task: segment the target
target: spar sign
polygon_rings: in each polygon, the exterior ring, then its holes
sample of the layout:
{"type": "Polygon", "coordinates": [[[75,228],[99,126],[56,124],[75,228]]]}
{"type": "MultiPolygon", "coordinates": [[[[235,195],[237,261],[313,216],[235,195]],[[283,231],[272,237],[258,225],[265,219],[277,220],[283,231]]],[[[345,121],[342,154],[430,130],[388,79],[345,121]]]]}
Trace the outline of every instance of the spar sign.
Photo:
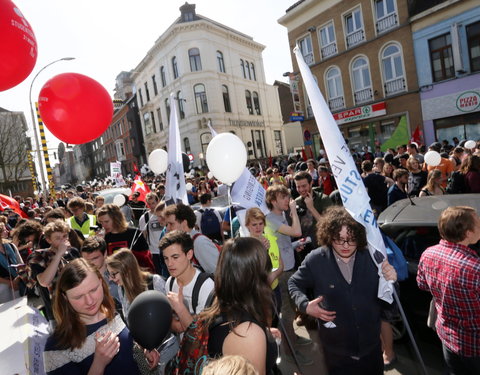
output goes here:
{"type": "Polygon", "coordinates": [[[335,120],[338,125],[346,123],[354,122],[359,120],[381,116],[386,114],[386,102],[380,102],[375,104],[358,107],[348,110],[334,114],[333,115],[335,120]]]}

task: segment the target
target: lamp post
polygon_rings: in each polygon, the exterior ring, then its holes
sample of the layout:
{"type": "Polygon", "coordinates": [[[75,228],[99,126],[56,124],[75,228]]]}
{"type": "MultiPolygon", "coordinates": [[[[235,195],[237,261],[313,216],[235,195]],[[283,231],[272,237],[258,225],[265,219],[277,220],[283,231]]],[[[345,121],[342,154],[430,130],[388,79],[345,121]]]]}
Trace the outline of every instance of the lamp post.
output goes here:
{"type": "Polygon", "coordinates": [[[29,93],[29,98],[31,114],[32,124],[35,141],[37,152],[37,157],[40,170],[41,181],[42,189],[44,194],[48,195],[48,190],[46,187],[45,173],[44,171],[41,153],[39,138],[37,131],[36,123],[33,106],[32,99],[32,91],[33,85],[36,79],[43,70],[52,65],[58,62],[63,61],[67,61],[74,60],[74,57],[65,57],[54,61],[48,64],[38,71],[38,72],[33,79],[30,86],[29,93]]]}

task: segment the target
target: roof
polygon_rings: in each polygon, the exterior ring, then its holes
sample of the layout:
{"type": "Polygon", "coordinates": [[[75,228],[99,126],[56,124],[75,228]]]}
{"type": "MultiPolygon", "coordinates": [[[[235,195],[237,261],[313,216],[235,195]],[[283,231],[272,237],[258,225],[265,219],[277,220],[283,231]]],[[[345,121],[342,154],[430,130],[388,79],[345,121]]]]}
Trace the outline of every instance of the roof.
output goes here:
{"type": "Polygon", "coordinates": [[[287,13],[288,12],[292,10],[298,6],[302,3],[306,1],[304,0],[300,0],[298,1],[288,8],[287,8],[285,12],[287,13]]]}

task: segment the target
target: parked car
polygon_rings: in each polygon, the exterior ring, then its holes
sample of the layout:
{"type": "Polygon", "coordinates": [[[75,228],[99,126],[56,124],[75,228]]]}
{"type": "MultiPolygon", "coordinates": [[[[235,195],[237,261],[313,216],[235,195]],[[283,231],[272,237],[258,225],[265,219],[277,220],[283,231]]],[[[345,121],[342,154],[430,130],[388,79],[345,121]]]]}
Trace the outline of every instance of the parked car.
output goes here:
{"type": "Polygon", "coordinates": [[[105,199],[105,204],[113,203],[113,200],[116,195],[121,194],[125,194],[128,198],[131,194],[131,189],[126,187],[122,187],[124,188],[114,188],[102,190],[98,192],[98,195],[103,196],[105,199]]]}
{"type": "MultiPolygon", "coordinates": [[[[480,212],[480,194],[459,194],[457,195],[449,195],[418,197],[397,201],[382,212],[378,219],[378,223],[382,231],[392,238],[402,251],[408,263],[409,275],[408,279],[400,283],[400,298],[410,323],[418,334],[431,336],[431,340],[438,341],[432,330],[426,327],[426,323],[431,295],[419,289],[416,282],[416,276],[420,257],[425,249],[436,244],[440,241],[440,237],[437,225],[441,212],[449,206],[470,206],[480,212]]],[[[480,253],[480,247],[478,242],[474,247],[480,253]]]]}

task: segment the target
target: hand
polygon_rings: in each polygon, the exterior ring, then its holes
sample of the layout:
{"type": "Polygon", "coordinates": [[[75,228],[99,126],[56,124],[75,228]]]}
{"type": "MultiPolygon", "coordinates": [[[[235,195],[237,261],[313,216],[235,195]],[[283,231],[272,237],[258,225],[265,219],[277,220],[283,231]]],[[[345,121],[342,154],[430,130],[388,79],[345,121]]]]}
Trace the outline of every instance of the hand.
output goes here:
{"type": "Polygon", "coordinates": [[[160,355],[158,351],[156,349],[149,351],[148,352],[145,348],[144,353],[144,355],[149,365],[150,370],[151,369],[154,369],[158,364],[160,359],[160,355]]]}
{"type": "Polygon", "coordinates": [[[69,240],[68,239],[59,244],[57,251],[58,250],[57,254],[62,254],[63,256],[67,250],[67,249],[71,247],[69,240]]]}
{"type": "Polygon", "coordinates": [[[271,334],[272,334],[273,338],[277,339],[281,339],[282,337],[281,331],[280,330],[276,328],[270,327],[271,328],[267,328],[269,329],[271,334]]]}
{"type": "Polygon", "coordinates": [[[94,357],[94,362],[98,365],[104,368],[108,365],[119,351],[120,345],[119,338],[112,333],[113,332],[109,332],[102,338],[97,339],[96,343],[94,357]]]}
{"type": "Polygon", "coordinates": [[[304,197],[304,202],[307,208],[308,209],[309,209],[313,207],[313,200],[311,192],[310,194],[309,192],[305,198],[304,197]]]}
{"type": "Polygon", "coordinates": [[[321,296],[309,302],[307,306],[306,313],[311,316],[317,318],[321,319],[323,321],[333,321],[336,317],[336,312],[334,311],[329,311],[322,308],[318,305],[325,299],[323,298],[325,297],[321,296]]]}
{"type": "Polygon", "coordinates": [[[397,279],[397,275],[396,271],[393,266],[388,263],[388,260],[385,260],[382,264],[382,271],[384,278],[388,281],[396,281],[397,279]]]}
{"type": "Polygon", "coordinates": [[[268,239],[266,237],[262,236],[260,239],[265,249],[268,250],[270,247],[270,243],[268,239]]]}
{"type": "Polygon", "coordinates": [[[291,199],[289,203],[289,206],[291,214],[295,213],[295,215],[297,211],[296,210],[296,201],[292,199],[291,199]]]}
{"type": "Polygon", "coordinates": [[[167,297],[173,310],[178,313],[182,308],[185,309],[185,306],[183,300],[183,286],[179,286],[179,290],[178,293],[170,292],[168,292],[167,297]]]}

